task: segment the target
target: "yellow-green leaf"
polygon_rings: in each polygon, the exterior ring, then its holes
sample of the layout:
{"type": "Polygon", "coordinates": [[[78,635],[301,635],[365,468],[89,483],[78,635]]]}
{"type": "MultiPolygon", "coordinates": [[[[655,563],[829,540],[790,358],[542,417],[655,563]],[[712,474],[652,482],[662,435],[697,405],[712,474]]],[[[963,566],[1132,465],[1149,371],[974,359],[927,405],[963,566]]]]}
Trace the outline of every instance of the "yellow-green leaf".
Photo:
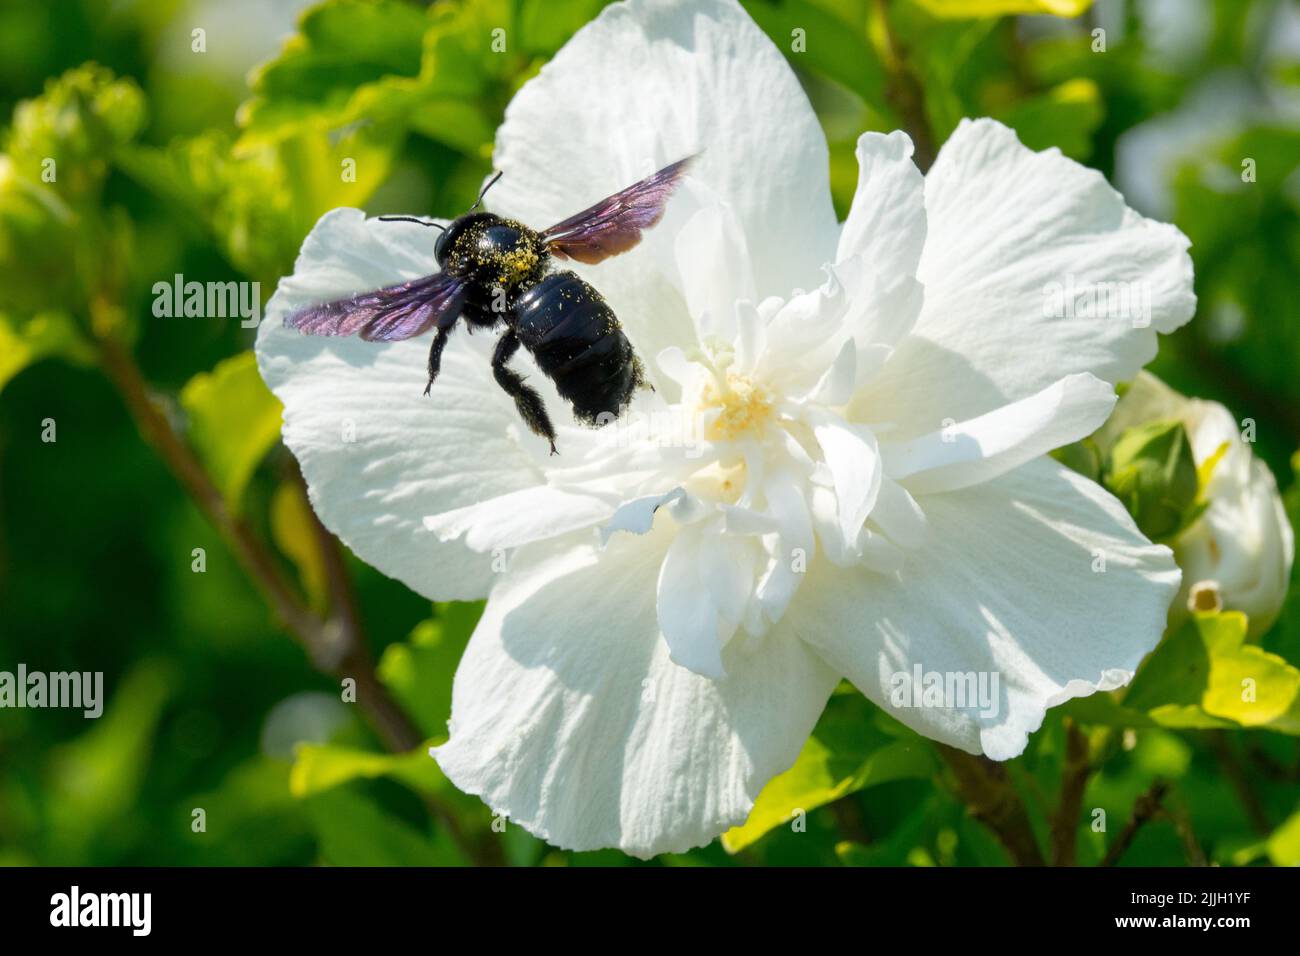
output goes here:
{"type": "Polygon", "coordinates": [[[1092,5],[1092,0],[913,0],[934,16],[946,18],[977,18],[1024,14],[1045,14],[1063,17],[1078,17],[1092,5]]]}
{"type": "Polygon", "coordinates": [[[445,783],[445,778],[424,745],[402,754],[379,753],[325,744],[303,744],[298,747],[289,778],[290,793],[302,799],[357,779],[392,778],[422,792],[439,790],[445,783]]]}
{"type": "Polygon", "coordinates": [[[94,351],[68,315],[61,313],[44,313],[20,324],[11,324],[0,315],[0,389],[27,366],[47,357],[61,357],[79,364],[89,364],[94,358],[94,351]]]}
{"type": "Polygon", "coordinates": [[[1123,702],[1126,708],[1144,712],[1159,725],[1178,728],[1239,727],[1265,728],[1293,735],[1300,734],[1300,671],[1281,657],[1245,642],[1248,620],[1239,612],[1199,613],[1164,641],[1139,672],[1123,702]]]}
{"type": "Polygon", "coordinates": [[[866,755],[845,753],[834,744],[814,736],[808,740],[792,768],[770,781],[760,794],[746,822],[726,832],[721,839],[727,852],[735,853],[751,845],[771,830],[792,820],[800,813],[805,813],[867,787],[900,779],[929,777],[934,768],[932,752],[918,740],[906,739],[887,744],[866,755]]]}
{"type": "Polygon", "coordinates": [[[189,417],[189,439],[232,509],[237,511],[245,488],[255,468],[279,438],[282,407],[260,379],[253,354],[250,350],[219,363],[211,373],[200,373],[188,382],[181,391],[180,400],[189,417]]]}
{"type": "Polygon", "coordinates": [[[1300,866],[1300,811],[1296,811],[1275,830],[1266,841],[1266,850],[1274,865],[1291,867],[1300,866]]]}
{"type": "Polygon", "coordinates": [[[276,490],[270,506],[270,520],[272,535],[279,549],[293,561],[298,570],[303,587],[313,607],[319,610],[324,608],[326,595],[326,575],[323,558],[316,537],[315,521],[301,486],[294,482],[282,482],[276,490]]]}

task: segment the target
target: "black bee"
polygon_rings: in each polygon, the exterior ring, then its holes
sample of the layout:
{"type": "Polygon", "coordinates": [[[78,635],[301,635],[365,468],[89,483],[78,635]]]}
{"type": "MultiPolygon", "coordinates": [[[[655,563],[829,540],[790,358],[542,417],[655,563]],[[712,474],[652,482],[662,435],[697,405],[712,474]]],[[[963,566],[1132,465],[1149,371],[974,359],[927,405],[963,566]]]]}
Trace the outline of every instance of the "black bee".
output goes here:
{"type": "Polygon", "coordinates": [[[442,228],[434,249],[439,273],[293,312],[285,324],[307,334],[345,336],[356,334],[368,341],[392,341],[410,338],[436,328],[429,352],[427,395],[438,375],[442,352],[457,319],[463,316],[470,330],[506,324],[491,361],[495,381],[512,397],[523,420],[533,432],[547,439],[555,455],[555,431],[541,397],[507,363],[521,345],[528,350],[581,422],[599,427],[617,416],[644,382],[643,368],[615,315],[599,293],[571,271],[547,272],[553,257],[593,264],[634,247],[644,230],[661,221],[668,199],[693,157],[687,157],[541,232],[495,214],[474,211],[500,175],[492,178],[469,211],[446,227],[410,217],[385,217],[442,228]]]}

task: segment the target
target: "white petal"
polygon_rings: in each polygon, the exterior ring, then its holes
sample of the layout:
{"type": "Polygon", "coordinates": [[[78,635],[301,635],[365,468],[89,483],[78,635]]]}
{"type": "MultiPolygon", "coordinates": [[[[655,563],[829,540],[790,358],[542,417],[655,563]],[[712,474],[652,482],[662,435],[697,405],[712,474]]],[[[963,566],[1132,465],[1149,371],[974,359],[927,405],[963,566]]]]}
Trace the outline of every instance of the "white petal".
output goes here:
{"type": "Polygon", "coordinates": [[[892,541],[905,548],[914,548],[923,542],[928,532],[926,517],[919,505],[907,490],[888,476],[881,478],[879,490],[870,515],[870,521],[892,541]]]}
{"type": "Polygon", "coordinates": [[[1091,434],[1105,422],[1117,399],[1111,385],[1083,372],[1067,377],[1032,396],[980,416],[902,443],[886,444],[882,449],[888,475],[906,486],[914,495],[956,490],[991,479],[1052,450],[1091,434]]]}
{"type": "Polygon", "coordinates": [[[843,321],[846,330],[864,350],[872,346],[894,346],[913,330],[920,315],[924,299],[924,288],[911,273],[881,273],[863,254],[839,261],[833,270],[847,291],[848,306],[843,321]]]}
{"type": "Polygon", "coordinates": [[[659,508],[687,496],[683,488],[677,487],[664,494],[649,495],[627,501],[620,505],[610,518],[609,522],[601,530],[602,545],[607,543],[610,537],[617,531],[626,531],[636,534],[645,534],[653,527],[654,517],[659,508]]]}
{"type": "Polygon", "coordinates": [[[1190,319],[1195,307],[1188,241],[1175,227],[1147,220],[1130,209],[1099,173],[1066,159],[1055,149],[1035,154],[1021,145],[1012,131],[991,120],[963,121],[944,146],[924,183],[928,229],[918,275],[925,287],[925,305],[913,333],[860,400],[866,420],[909,423],[911,435],[933,430],[944,417],[970,418],[1036,392],[1069,373],[1087,371],[1112,384],[1129,379],[1156,354],[1156,332],[1170,332],[1190,319]],[[1090,293],[1096,318],[1086,314],[1090,293]],[[1073,314],[1063,312],[1069,297],[1073,314]]]}
{"type": "Polygon", "coordinates": [[[752,371],[765,350],[767,342],[766,333],[767,322],[760,314],[756,306],[749,301],[736,302],[736,319],[738,330],[737,338],[736,371],[743,374],[752,371]]]}
{"type": "Polygon", "coordinates": [[[857,143],[856,154],[860,169],[858,183],[849,213],[842,230],[835,261],[840,262],[852,256],[861,256],[880,276],[915,275],[925,241],[926,221],[924,177],[912,160],[913,144],[905,133],[897,131],[887,135],[870,132],[862,134],[857,143]]]}
{"type": "Polygon", "coordinates": [[[1163,632],[1167,608],[1181,577],[1167,548],[1147,543],[1119,502],[1095,484],[1044,457],[982,485],[925,500],[932,531],[921,548],[905,552],[905,565],[895,577],[817,564],[790,610],[790,624],[872,699],[919,732],[968,751],[1004,760],[1019,754],[1048,709],[1074,697],[1125,684],[1163,632]],[[924,673],[985,675],[988,690],[996,673],[999,682],[987,708],[975,701],[950,699],[935,707],[892,707],[895,674],[911,674],[918,664],[924,673]]]}
{"type": "Polygon", "coordinates": [[[493,385],[489,371],[491,337],[457,334],[446,347],[439,379],[429,397],[424,397],[428,337],[388,344],[302,335],[283,326],[284,315],[300,306],[382,286],[436,271],[428,229],[416,225],[366,220],[360,210],[338,208],[322,217],[304,243],[292,276],[281,281],[258,331],[256,350],[261,375],[285,406],[284,440],[301,465],[314,509],[324,524],[362,559],[432,600],[473,599],[484,597],[492,583],[491,557],[474,553],[462,544],[442,544],[423,525],[425,515],[456,509],[540,483],[541,467],[515,440],[522,427],[510,398],[493,385]]]}
{"type": "Polygon", "coordinates": [[[745,819],[762,786],[793,763],[839,677],[815,653],[782,629],[723,652],[727,677],[715,682],[671,662],[655,622],[655,576],[672,532],[669,526],[645,536],[617,535],[604,553],[584,547],[528,565],[530,548],[520,550],[512,573],[497,585],[455,675],[450,742],[432,751],[442,769],[456,785],[554,845],[579,851],[614,846],[641,858],[701,846],[745,819]]]}
{"type": "Polygon", "coordinates": [[[751,566],[743,552],[753,548],[750,542],[728,538],[722,534],[719,521],[680,528],[666,554],[658,577],[656,607],[658,620],[673,661],[705,677],[720,679],[725,676],[721,656],[722,646],[734,633],[754,584],[751,566]]]}
{"type": "Polygon", "coordinates": [[[764,476],[763,487],[769,511],[780,527],[767,568],[755,591],[757,602],[769,622],[780,621],[804,578],[804,569],[815,552],[815,541],[811,517],[800,480],[786,469],[773,469],[764,476]]]}
{"type": "Polygon", "coordinates": [[[854,542],[879,493],[882,477],[879,452],[874,435],[868,429],[850,424],[832,413],[821,413],[812,417],[813,430],[831,472],[837,498],[840,529],[844,542],[854,542]]]}
{"type": "Polygon", "coordinates": [[[736,335],[736,303],[738,299],[752,300],[755,293],[746,238],[734,214],[719,204],[700,209],[677,233],[675,249],[682,294],[702,339],[713,337],[729,341],[736,335]]]}
{"type": "Polygon", "coordinates": [[[1216,580],[1226,608],[1247,613],[1251,635],[1263,634],[1274,621],[1286,597],[1294,556],[1294,534],[1271,472],[1263,461],[1251,460],[1247,462],[1248,479],[1236,487],[1210,493],[1210,506],[1195,524],[1180,536],[1175,545],[1178,560],[1185,573],[1184,603],[1188,588],[1199,581],[1216,580]]]}
{"type": "Polygon", "coordinates": [[[806,395],[815,388],[837,356],[845,340],[853,331],[846,326],[845,317],[852,304],[849,296],[834,270],[827,268],[823,285],[809,292],[798,292],[776,310],[768,322],[766,330],[767,347],[756,365],[757,375],[788,396],[806,395]]]}
{"type": "Polygon", "coordinates": [[[845,339],[837,356],[807,397],[806,401],[819,405],[830,407],[838,407],[847,403],[852,396],[858,377],[857,368],[859,352],[853,339],[845,339]]]}
{"type": "Polygon", "coordinates": [[[424,518],[424,527],[437,535],[440,541],[447,542],[463,537],[472,550],[481,553],[513,548],[537,541],[559,536],[603,521],[615,513],[618,503],[613,497],[585,491],[541,485],[513,492],[462,508],[424,518]]]}
{"type": "MultiPolygon", "coordinates": [[[[736,213],[748,238],[759,295],[788,295],[791,288],[815,281],[818,268],[833,255],[837,225],[829,194],[828,152],[820,124],[795,76],[780,52],[737,3],[707,0],[685,4],[659,0],[636,0],[607,7],[596,20],[582,29],[514,96],[498,134],[494,162],[506,174],[489,195],[489,205],[542,229],[686,155],[700,153],[690,172],[736,213]]],[[[606,297],[644,354],[655,354],[666,345],[688,341],[679,302],[674,313],[665,281],[644,268],[656,255],[634,249],[584,272],[606,297]]],[[[664,238],[653,228],[644,241],[647,246],[664,238]]]]}

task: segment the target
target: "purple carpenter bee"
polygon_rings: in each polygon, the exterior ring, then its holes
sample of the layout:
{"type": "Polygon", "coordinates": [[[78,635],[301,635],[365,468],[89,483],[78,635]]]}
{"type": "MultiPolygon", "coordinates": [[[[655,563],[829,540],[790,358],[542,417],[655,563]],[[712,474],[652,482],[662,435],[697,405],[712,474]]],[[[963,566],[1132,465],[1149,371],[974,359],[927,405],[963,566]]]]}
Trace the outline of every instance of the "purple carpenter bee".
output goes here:
{"type": "Polygon", "coordinates": [[[693,157],[687,157],[541,232],[491,213],[474,211],[501,174],[491,179],[469,211],[446,227],[410,217],[380,217],[442,228],[434,249],[439,273],[296,311],[286,318],[286,325],[307,334],[339,336],[358,334],[367,341],[399,341],[436,329],[428,354],[428,394],[438,376],[442,352],[457,319],[463,316],[470,327],[493,328],[502,321],[506,327],[491,358],[494,377],[532,431],[548,440],[555,455],[555,431],[540,395],[506,364],[522,344],[584,424],[603,425],[624,410],[636,388],[645,385],[642,365],[610,307],[593,287],[570,271],[547,273],[552,257],[594,264],[635,247],[643,231],[661,221],[668,199],[693,157]]]}

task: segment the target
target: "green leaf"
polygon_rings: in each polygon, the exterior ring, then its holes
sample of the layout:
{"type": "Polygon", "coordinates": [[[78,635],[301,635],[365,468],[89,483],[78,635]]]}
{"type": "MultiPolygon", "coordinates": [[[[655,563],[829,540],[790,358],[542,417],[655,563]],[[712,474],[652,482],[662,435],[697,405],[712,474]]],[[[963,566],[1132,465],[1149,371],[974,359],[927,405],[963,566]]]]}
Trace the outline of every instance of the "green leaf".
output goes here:
{"type": "Polygon", "coordinates": [[[447,781],[424,745],[402,754],[378,753],[328,744],[302,744],[297,749],[289,780],[289,790],[295,797],[304,798],[359,779],[390,778],[401,782],[420,792],[434,792],[445,788],[447,781]]]}
{"type": "MultiPolygon", "coordinates": [[[[950,805],[943,793],[934,792],[917,805],[892,829],[870,845],[847,841],[837,843],[833,850],[842,866],[852,867],[934,866],[934,861],[924,846],[935,827],[935,822],[944,816],[950,805]]],[[[1001,859],[987,862],[1005,862],[1005,856],[1001,859]]]]}
{"type": "Polygon", "coordinates": [[[178,686],[178,673],[167,660],[148,659],[133,666],[113,689],[106,684],[102,693],[111,695],[101,717],[91,722],[90,728],[77,738],[56,748],[51,754],[48,817],[53,841],[69,859],[81,858],[89,845],[120,817],[129,813],[148,777],[152,747],[160,718],[178,686]]]}
{"type": "Polygon", "coordinates": [[[45,358],[59,357],[80,365],[91,365],[95,358],[93,347],[68,315],[61,313],[42,313],[22,323],[11,323],[4,315],[0,315],[0,391],[16,375],[30,365],[45,358]]]}
{"type": "Polygon", "coordinates": [[[1245,643],[1248,620],[1240,612],[1198,613],[1163,642],[1138,673],[1123,701],[1125,708],[1145,713],[1159,725],[1178,728],[1259,727],[1294,735],[1300,734],[1300,670],[1260,647],[1245,643]]]}
{"type": "Polygon", "coordinates": [[[896,780],[927,778],[936,770],[932,751],[916,736],[893,739],[872,726],[860,699],[834,698],[791,769],[771,780],[760,794],[745,824],[727,831],[722,838],[724,848],[732,854],[747,848],[773,829],[805,813],[863,789],[896,780]]]}
{"type": "Polygon", "coordinates": [[[1293,867],[1300,866],[1300,811],[1292,815],[1270,835],[1265,844],[1267,854],[1275,865],[1293,867]]]}
{"type": "Polygon", "coordinates": [[[1102,484],[1122,501],[1142,531],[1154,541],[1168,540],[1193,522],[1203,509],[1199,497],[1200,487],[1197,468],[1185,427],[1180,421],[1171,419],[1147,422],[1127,429],[1109,450],[1102,474],[1102,484]]]}
{"type": "Polygon", "coordinates": [[[918,5],[937,17],[952,18],[971,18],[994,17],[1023,14],[1044,14],[1062,17],[1078,17],[1091,6],[1093,0],[912,0],[918,5]]]}
{"type": "Polygon", "coordinates": [[[339,866],[440,866],[455,865],[465,862],[446,840],[436,841],[425,832],[391,814],[374,801],[347,787],[337,787],[311,795],[307,800],[308,811],[318,839],[320,853],[326,862],[339,866]]]}
{"type": "MultiPolygon", "coordinates": [[[[144,97],[132,81],[119,79],[102,67],[90,63],[47,81],[41,96],[17,104],[0,159],[0,310],[24,319],[55,310],[84,315],[87,299],[100,295],[103,286],[120,284],[129,225],[124,215],[100,207],[101,195],[113,158],[144,126],[144,97]]],[[[98,321],[107,323],[112,304],[99,301],[98,321]]]]}
{"type": "Polygon", "coordinates": [[[1092,79],[1076,78],[1060,84],[1044,94],[1020,101],[994,115],[1015,130],[1023,144],[1034,151],[1056,146],[1068,156],[1080,160],[1089,159],[1093,150],[1092,137],[1104,119],[1105,109],[1100,89],[1092,79]]]}
{"type": "Polygon", "coordinates": [[[5,141],[5,150],[12,160],[15,174],[58,193],[64,200],[73,203],[97,198],[114,150],[132,140],[145,124],[145,99],[133,80],[116,78],[110,70],[92,63],[68,71],[60,77],[47,81],[43,95],[19,103],[14,111],[12,126],[5,141]]]}
{"type": "Polygon", "coordinates": [[[1072,470],[1094,481],[1099,480],[1101,469],[1101,455],[1097,445],[1090,437],[1081,440],[1051,451],[1051,457],[1072,470]]]}
{"type": "Polygon", "coordinates": [[[300,242],[322,214],[338,206],[362,207],[387,178],[404,134],[399,124],[365,123],[332,135],[322,129],[304,128],[271,143],[236,148],[226,133],[214,131],[174,142],[167,147],[131,146],[118,151],[118,166],[143,187],[157,194],[184,224],[216,239],[225,257],[239,270],[268,285],[291,270],[300,242]]]}
{"type": "Polygon", "coordinates": [[[245,131],[240,145],[245,148],[272,143],[310,127],[319,130],[336,129],[367,117],[374,118],[410,105],[412,82],[420,73],[423,39],[428,22],[425,12],[400,0],[365,2],[358,0],[336,0],[310,8],[301,18],[298,33],[289,39],[278,57],[255,70],[250,82],[255,97],[241,108],[239,120],[245,131]]]}
{"type": "Polygon", "coordinates": [[[295,563],[305,592],[313,608],[321,612],[327,608],[326,573],[323,557],[317,539],[316,522],[302,487],[296,482],[284,481],[277,487],[270,504],[270,523],[273,539],[281,551],[295,563]]]}
{"type": "Polygon", "coordinates": [[[279,438],[282,407],[261,380],[253,353],[248,351],[223,361],[210,373],[199,373],[181,390],[180,401],[189,417],[189,439],[232,509],[239,510],[243,492],[256,466],[279,438]]]}
{"type": "Polygon", "coordinates": [[[845,87],[873,106],[880,107],[884,101],[885,68],[868,39],[864,23],[852,23],[811,0],[788,0],[775,4],[761,0],[751,0],[744,7],[795,67],[808,69],[845,87]],[[803,48],[796,50],[793,45],[796,30],[802,31],[803,48]]]}
{"type": "Polygon", "coordinates": [[[439,742],[445,740],[451,708],[451,688],[456,668],[482,609],[482,603],[456,603],[438,605],[435,618],[419,623],[405,642],[395,643],[386,648],[376,669],[377,674],[424,732],[439,742]]]}

